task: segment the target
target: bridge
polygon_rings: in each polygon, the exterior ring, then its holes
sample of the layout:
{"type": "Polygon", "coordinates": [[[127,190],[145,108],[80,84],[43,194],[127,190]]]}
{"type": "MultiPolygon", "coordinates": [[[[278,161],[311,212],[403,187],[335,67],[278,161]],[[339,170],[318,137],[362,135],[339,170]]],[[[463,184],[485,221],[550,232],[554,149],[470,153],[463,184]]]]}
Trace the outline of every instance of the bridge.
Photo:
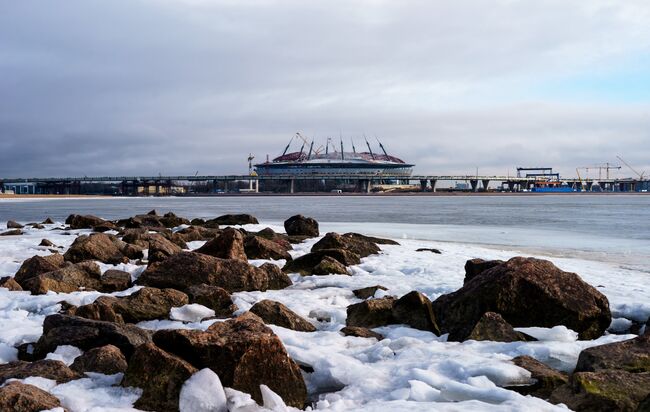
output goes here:
{"type": "MultiPolygon", "coordinates": [[[[341,181],[355,184],[359,192],[370,192],[373,186],[380,185],[386,182],[406,184],[419,183],[422,191],[436,191],[438,182],[467,182],[473,191],[486,190],[491,182],[498,182],[503,190],[516,191],[530,190],[540,179],[536,176],[462,175],[429,175],[349,174],[333,174],[273,175],[188,175],[164,176],[117,176],[22,178],[0,178],[0,190],[21,187],[33,187],[32,193],[47,194],[82,194],[82,184],[119,184],[121,195],[171,195],[173,187],[178,187],[180,182],[213,184],[214,188],[219,182],[227,188],[229,183],[240,182],[247,182],[249,186],[248,192],[259,192],[259,183],[266,181],[283,182],[288,193],[294,193],[296,181],[341,181]]],[[[630,192],[650,189],[650,181],[630,178],[604,179],[589,179],[572,178],[558,180],[578,191],[590,191],[597,185],[601,191],[611,191],[630,192]]]]}

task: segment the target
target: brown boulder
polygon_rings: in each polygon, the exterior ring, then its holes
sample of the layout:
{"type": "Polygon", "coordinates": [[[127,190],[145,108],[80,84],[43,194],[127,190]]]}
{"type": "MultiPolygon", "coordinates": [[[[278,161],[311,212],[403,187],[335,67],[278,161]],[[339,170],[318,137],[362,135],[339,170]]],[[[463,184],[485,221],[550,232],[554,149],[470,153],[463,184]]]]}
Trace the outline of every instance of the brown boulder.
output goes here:
{"type": "Polygon", "coordinates": [[[56,245],[54,243],[47,239],[42,239],[38,246],[47,247],[56,247],[56,245]]]}
{"type": "Polygon", "coordinates": [[[395,301],[392,308],[392,316],[396,323],[405,324],[420,330],[430,331],[439,336],[440,330],[437,324],[432,308],[431,302],[426,296],[421,293],[416,291],[412,291],[395,301]]]}
{"type": "Polygon", "coordinates": [[[477,258],[466,261],[464,269],[465,269],[465,274],[464,283],[466,283],[477,275],[493,267],[500,265],[505,262],[501,260],[492,260],[488,261],[478,258],[477,258]]]}
{"type": "Polygon", "coordinates": [[[257,236],[251,235],[253,236],[247,236],[244,243],[245,255],[250,259],[272,259],[277,260],[284,259],[288,261],[292,259],[290,254],[279,244],[273,241],[257,236]]]}
{"type": "Polygon", "coordinates": [[[56,222],[51,218],[49,217],[45,219],[42,223],[43,224],[53,224],[56,222]]]}
{"type": "Polygon", "coordinates": [[[323,249],[300,256],[286,263],[282,270],[288,273],[298,273],[302,275],[310,275],[313,273],[313,269],[327,256],[336,260],[340,263],[345,266],[360,264],[360,259],[359,255],[349,251],[341,249],[323,249]]]}
{"type": "Polygon", "coordinates": [[[87,260],[96,260],[105,263],[113,264],[126,263],[130,259],[122,253],[115,241],[117,238],[101,233],[96,233],[89,235],[82,235],[77,237],[64,256],[64,260],[76,263],[87,260]]]}
{"type": "Polygon", "coordinates": [[[274,290],[280,290],[290,286],[293,284],[291,280],[277,265],[270,263],[264,263],[258,268],[264,271],[267,275],[268,279],[268,284],[267,289],[274,290]]]}
{"type": "Polygon", "coordinates": [[[122,325],[110,322],[85,319],[81,317],[57,314],[46,316],[43,326],[43,334],[33,348],[35,358],[43,358],[46,354],[55,350],[57,346],[70,345],[86,350],[110,344],[117,346],[127,358],[131,356],[136,347],[151,341],[150,333],[133,325],[122,325]]]}
{"type": "Polygon", "coordinates": [[[149,236],[148,247],[148,262],[151,263],[162,261],[174,254],[179,253],[183,250],[177,245],[169,240],[158,234],[154,234],[149,236]]]}
{"type": "Polygon", "coordinates": [[[317,275],[324,276],[332,274],[338,274],[349,275],[346,267],[341,263],[337,260],[333,258],[328,256],[324,256],[322,260],[312,269],[312,274],[317,275]]]}
{"type": "Polygon", "coordinates": [[[482,340],[500,342],[528,341],[527,336],[514,330],[512,326],[505,321],[498,313],[490,312],[486,312],[478,321],[468,336],[461,340],[469,340],[484,341],[482,340]]]}
{"type": "Polygon", "coordinates": [[[293,248],[290,241],[288,235],[284,234],[277,233],[270,228],[266,227],[268,228],[263,229],[256,233],[251,233],[251,235],[255,235],[265,239],[270,240],[279,245],[283,249],[287,251],[292,250],[293,248]]]}
{"type": "Polygon", "coordinates": [[[207,221],[206,226],[210,224],[223,225],[238,225],[255,224],[259,224],[259,221],[254,216],[247,214],[226,214],[218,217],[207,221]]]}
{"type": "Polygon", "coordinates": [[[92,229],[95,232],[103,233],[109,231],[119,231],[120,228],[112,222],[107,221],[97,225],[93,226],[92,229]]]}
{"type": "Polygon", "coordinates": [[[99,266],[93,262],[82,262],[75,264],[68,263],[61,268],[54,271],[45,273],[38,276],[29,278],[22,283],[23,288],[32,292],[32,294],[44,294],[51,291],[62,293],[67,293],[76,291],[80,289],[87,290],[97,290],[101,288],[101,284],[100,280],[101,272],[99,266]]]}
{"type": "Polygon", "coordinates": [[[638,372],[650,372],[650,335],[647,334],[633,339],[596,346],[585,349],[580,353],[575,371],[578,372],[591,372],[608,369],[620,369],[635,373],[638,372]]]}
{"type": "Polygon", "coordinates": [[[102,292],[109,293],[126,290],[132,286],[132,282],[130,273],[125,271],[117,270],[113,269],[109,269],[102,275],[100,280],[101,284],[101,288],[100,289],[102,292]]]}
{"type": "Polygon", "coordinates": [[[215,311],[215,316],[220,317],[230,317],[239,308],[233,303],[231,295],[224,289],[220,287],[202,284],[189,286],[186,291],[188,295],[190,303],[196,303],[207,307],[215,311]]]}
{"type": "Polygon", "coordinates": [[[6,225],[7,229],[21,229],[25,227],[21,224],[15,221],[11,220],[9,220],[6,225]]]}
{"type": "Polygon", "coordinates": [[[15,280],[13,277],[6,276],[8,277],[4,277],[0,278],[0,288],[6,288],[10,291],[22,291],[23,289],[15,280]]]}
{"type": "Polygon", "coordinates": [[[185,291],[189,286],[204,284],[222,287],[229,292],[258,290],[263,291],[276,286],[278,282],[264,268],[258,268],[240,260],[222,259],[200,253],[190,252],[182,252],[171,256],[164,261],[151,264],[139,278],[138,284],[162,288],[172,288],[185,291]]]}
{"type": "Polygon", "coordinates": [[[650,372],[638,373],[632,373],[621,370],[614,370],[610,369],[593,372],[577,372],[571,376],[568,384],[561,386],[552,392],[549,399],[551,403],[563,403],[571,409],[578,412],[587,411],[626,411],[633,412],[638,410],[639,405],[650,393],[650,372]]]}
{"type": "Polygon", "coordinates": [[[350,336],[366,338],[374,338],[378,340],[384,339],[383,335],[382,335],[367,328],[354,326],[346,326],[339,331],[345,336],[350,336]]]}
{"type": "Polygon", "coordinates": [[[58,254],[53,254],[46,256],[34,256],[25,260],[14,276],[14,278],[19,284],[32,277],[57,270],[65,264],[63,256],[58,254]]]}
{"type": "Polygon", "coordinates": [[[291,236],[292,235],[302,236],[317,237],[319,236],[319,226],[318,222],[314,219],[310,217],[306,217],[301,215],[296,215],[291,217],[284,222],[284,227],[287,234],[291,236]]]}
{"type": "Polygon", "coordinates": [[[111,345],[106,345],[101,347],[91,349],[75,359],[70,368],[80,374],[87,372],[97,372],[109,375],[126,372],[128,365],[126,359],[118,347],[111,345]]]}
{"type": "Polygon", "coordinates": [[[195,252],[204,254],[224,259],[232,259],[244,261],[247,261],[247,258],[244,247],[244,238],[242,234],[239,230],[232,228],[225,228],[219,236],[209,241],[200,248],[195,250],[195,252]]]}
{"type": "Polygon", "coordinates": [[[177,411],[179,407],[179,397],[182,386],[198,370],[182,359],[161,349],[152,343],[147,343],[138,347],[131,358],[127,369],[122,380],[121,385],[125,387],[137,387],[143,390],[141,397],[135,402],[134,406],[139,409],[155,411],[177,411]]]}
{"type": "Polygon", "coordinates": [[[111,296],[101,296],[92,303],[84,305],[74,308],[70,308],[62,314],[73,315],[87,319],[111,322],[121,324],[125,323],[121,315],[116,313],[113,307],[118,298],[111,296]]]}
{"type": "Polygon", "coordinates": [[[70,369],[67,365],[60,361],[56,360],[45,359],[32,362],[16,361],[0,365],[0,385],[9,379],[23,379],[32,376],[36,376],[54,380],[58,383],[64,383],[82,377],[77,373],[70,369]]]}
{"type": "Polygon", "coordinates": [[[205,332],[194,330],[162,330],[154,333],[154,341],[161,348],[182,357],[199,369],[208,367],[218,374],[223,385],[251,394],[258,403],[262,402],[260,385],[265,384],[282,398],[287,405],[303,408],[307,399],[306,387],[299,367],[288,355],[279,338],[255,315],[247,313],[234,319],[215,323],[205,332]]]}
{"type": "Polygon", "coordinates": [[[380,285],[374,285],[376,286],[371,286],[353,290],[354,295],[358,298],[361,299],[367,299],[372,297],[376,294],[377,290],[385,290],[383,291],[389,290],[385,287],[380,285]]]}
{"type": "Polygon", "coordinates": [[[251,307],[250,311],[261,318],[265,323],[279,326],[297,331],[308,332],[313,332],[317,330],[310,322],[298,315],[283,304],[282,303],[265,299],[256,303],[256,304],[251,307]]]}
{"type": "Polygon", "coordinates": [[[326,249],[342,249],[354,253],[362,258],[370,255],[379,253],[380,249],[377,245],[367,237],[353,233],[340,234],[331,232],[328,233],[312,247],[311,251],[314,252],[326,249]]]}
{"type": "Polygon", "coordinates": [[[168,212],[161,217],[160,221],[163,226],[167,228],[172,228],[177,227],[183,225],[189,225],[190,221],[187,219],[176,215],[172,212],[168,212]]]}
{"type": "Polygon", "coordinates": [[[39,412],[44,410],[48,410],[61,407],[59,399],[45,391],[35,386],[15,381],[0,387],[0,410],[10,412],[39,412]]]}
{"type": "Polygon", "coordinates": [[[71,229],[89,229],[102,224],[106,222],[105,220],[95,216],[91,215],[77,215],[73,214],[69,215],[65,222],[65,224],[70,226],[71,229]]]}
{"type": "Polygon", "coordinates": [[[511,360],[515,365],[527,370],[531,373],[532,384],[528,385],[519,385],[506,388],[525,395],[530,395],[544,399],[548,399],[550,395],[554,390],[568,382],[568,377],[567,375],[549,367],[535,359],[529,356],[519,356],[511,360]]]}
{"type": "Polygon", "coordinates": [[[347,313],[346,326],[358,326],[368,328],[373,328],[397,323],[393,315],[393,305],[396,299],[392,297],[385,297],[383,298],[366,300],[360,303],[354,304],[347,307],[347,313]]]}
{"type": "Polygon", "coordinates": [[[176,236],[182,239],[186,242],[195,241],[210,240],[218,236],[221,232],[217,229],[205,228],[201,226],[190,226],[192,227],[185,228],[175,233],[176,236]]]}
{"type": "Polygon", "coordinates": [[[564,272],[548,261],[531,258],[515,257],[505,263],[482,272],[463,285],[458,291],[440,297],[433,303],[434,313],[443,333],[450,333],[449,340],[461,340],[468,335],[485,312],[495,312],[500,314],[504,320],[515,327],[527,327],[531,326],[548,327],[563,325],[579,333],[580,339],[594,339],[602,335],[612,321],[607,298],[597,290],[586,283],[575,273],[564,272]]]}
{"type": "Polygon", "coordinates": [[[13,229],[11,230],[10,230],[0,233],[0,236],[16,236],[23,235],[24,232],[22,230],[18,229],[13,229]]]}
{"type": "Polygon", "coordinates": [[[149,320],[168,318],[169,313],[172,307],[179,307],[189,303],[188,296],[184,293],[174,289],[161,289],[146,287],[126,297],[116,299],[112,306],[113,310],[123,318],[125,322],[134,323],[149,320]]]}

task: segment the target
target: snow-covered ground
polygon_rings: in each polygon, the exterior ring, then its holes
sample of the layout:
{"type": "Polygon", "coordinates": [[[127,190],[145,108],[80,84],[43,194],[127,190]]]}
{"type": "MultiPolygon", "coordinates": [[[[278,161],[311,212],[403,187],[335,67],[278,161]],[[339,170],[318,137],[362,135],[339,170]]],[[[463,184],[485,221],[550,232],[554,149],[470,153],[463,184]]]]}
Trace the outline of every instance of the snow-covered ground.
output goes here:
{"type": "MultiPolygon", "coordinates": [[[[387,288],[376,295],[402,295],[416,289],[432,299],[460,288],[463,282],[465,261],[472,258],[505,259],[523,254],[514,248],[425,240],[402,239],[398,229],[382,223],[382,231],[364,229],[356,223],[353,230],[372,234],[392,233],[401,246],[382,246],[382,254],[363,259],[360,265],[352,267],[352,276],[292,276],[294,286],[278,291],[234,293],[233,297],[241,312],[246,311],[258,300],[269,299],[281,302],[316,325],[318,332],[298,332],[271,325],[296,361],[313,367],[314,372],[304,375],[315,409],[342,411],[365,410],[490,410],[507,411],[564,409],[533,397],[526,397],[502,388],[527,380],[529,373],[508,361],[517,355],[530,355],[551,366],[568,371],[575,366],[579,352],[587,347],[630,338],[634,335],[606,335],[594,341],[578,341],[575,333],[561,326],[552,329],[528,328],[525,332],[538,338],[537,342],[447,342],[445,337],[397,325],[375,329],[387,338],[382,340],[342,336],[338,331],[345,325],[346,306],[361,301],[352,294],[353,289],[380,284],[387,288]],[[440,249],[442,254],[414,251],[426,247],[440,249]]],[[[552,261],[563,270],[575,272],[607,296],[617,325],[627,325],[625,318],[644,322],[650,315],[650,274],[618,263],[537,254],[552,261]]],[[[89,303],[103,294],[96,292],[81,292],[32,296],[27,292],[10,292],[0,287],[0,363],[16,360],[15,345],[36,340],[41,334],[44,317],[60,310],[59,302],[64,301],[77,305],[89,303]]],[[[89,373],[86,378],[59,385],[43,378],[29,378],[24,380],[47,390],[61,399],[63,406],[72,411],[128,411],[140,394],[139,389],[114,386],[121,377],[89,373]]],[[[27,229],[24,236],[0,237],[0,277],[13,275],[24,260],[36,254],[47,255],[49,249],[36,246],[43,237],[66,249],[80,231],[72,231],[70,235],[48,229],[59,225],[47,225],[46,230],[27,229]]],[[[172,312],[174,320],[143,322],[139,326],[152,329],[176,327],[206,329],[213,321],[199,322],[194,317],[205,309],[189,306],[172,312]]],[[[72,347],[61,347],[48,357],[70,363],[82,352],[72,347]]],[[[184,402],[193,406],[202,396],[198,383],[193,386],[188,382],[184,402]]],[[[229,402],[250,406],[243,394],[226,389],[229,402]]],[[[316,238],[295,246],[294,257],[308,252],[316,238]]],[[[133,264],[124,264],[116,268],[129,271],[135,279],[143,269],[133,264]]],[[[209,372],[203,372],[195,381],[218,387],[209,372]]],[[[279,232],[284,231],[279,225],[246,225],[247,230],[258,230],[268,226],[279,232]]],[[[271,391],[267,406],[278,405],[271,391]]],[[[114,295],[128,295],[139,288],[135,287],[114,295]]],[[[260,265],[266,261],[258,260],[252,264],[260,265]]],[[[101,264],[103,270],[114,267],[101,264]]],[[[192,242],[193,249],[202,242],[192,242]]]]}

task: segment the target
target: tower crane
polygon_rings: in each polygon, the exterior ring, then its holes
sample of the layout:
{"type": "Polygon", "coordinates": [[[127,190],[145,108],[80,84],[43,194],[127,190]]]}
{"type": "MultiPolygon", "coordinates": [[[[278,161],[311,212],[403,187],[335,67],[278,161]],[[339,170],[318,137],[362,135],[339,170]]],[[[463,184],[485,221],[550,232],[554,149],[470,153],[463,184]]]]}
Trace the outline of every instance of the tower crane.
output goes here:
{"type": "Polygon", "coordinates": [[[645,170],[640,173],[635,169],[628,163],[622,158],[619,156],[616,157],[622,162],[633,172],[637,175],[638,175],[640,180],[643,180],[645,174],[645,170]]]}
{"type": "Polygon", "coordinates": [[[255,157],[252,153],[250,153],[247,159],[248,160],[249,176],[253,176],[257,174],[253,171],[253,167],[252,162],[255,157]]]}

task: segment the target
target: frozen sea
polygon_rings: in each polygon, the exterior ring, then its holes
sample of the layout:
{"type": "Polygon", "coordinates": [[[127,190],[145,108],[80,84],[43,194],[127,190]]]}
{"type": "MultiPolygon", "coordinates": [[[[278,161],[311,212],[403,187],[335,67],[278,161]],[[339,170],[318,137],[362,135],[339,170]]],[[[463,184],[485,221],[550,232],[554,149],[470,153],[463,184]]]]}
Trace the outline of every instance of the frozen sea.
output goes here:
{"type": "MultiPolygon", "coordinates": [[[[227,213],[250,213],[256,215],[262,224],[244,227],[254,231],[268,226],[283,232],[282,221],[298,212],[318,219],[322,231],[354,232],[395,238],[402,246],[382,246],[382,254],[364,258],[361,264],[352,268],[353,276],[292,276],[294,286],[280,291],[235,293],[234,298],[242,312],[261,299],[278,300],[314,323],[318,331],[310,334],[272,326],[293,358],[314,368],[314,372],[305,376],[314,409],[343,411],[356,410],[562,410],[537,398],[523,396],[502,387],[526,381],[528,373],[508,361],[517,355],[528,354],[551,366],[570,372],[580,351],[586,347],[629,338],[633,335],[608,334],[595,341],[578,341],[575,333],[563,327],[525,331],[540,341],[511,343],[475,342],[451,343],[442,337],[398,325],[376,329],[388,338],[381,340],[344,337],[337,332],[345,325],[346,306],[358,302],[350,290],[379,283],[389,289],[385,293],[399,296],[416,289],[433,299],[462,287],[464,262],[469,258],[504,259],[521,254],[549,259],[561,268],[576,273],[607,296],[615,318],[614,327],[647,320],[650,314],[650,195],[622,195],[530,196],[471,196],[453,197],[431,196],[360,197],[338,196],[155,198],[0,199],[0,228],[10,219],[22,222],[39,222],[48,216],[61,223],[71,213],[92,214],[108,219],[121,218],[155,209],[160,213],[171,211],[181,216],[210,218],[227,213]],[[418,247],[435,247],[443,250],[441,255],[414,252],[418,247]],[[330,318],[329,322],[319,322],[316,318],[330,318]]],[[[35,296],[0,289],[0,363],[15,360],[14,345],[38,339],[44,317],[59,310],[58,302],[89,303],[101,295],[95,291],[35,296]]],[[[112,386],[120,377],[91,374],[87,378],[62,385],[39,378],[29,380],[54,394],[72,411],[131,410],[139,390],[112,386]]],[[[25,258],[50,252],[36,246],[43,236],[67,248],[75,238],[46,230],[27,229],[25,236],[0,238],[0,276],[12,276],[25,258]]],[[[139,326],[153,329],[175,327],[206,329],[211,322],[168,321],[145,322],[139,326]]],[[[74,347],[61,347],[49,357],[71,362],[80,352],[74,347]]],[[[243,395],[226,388],[228,402],[249,407],[243,395]]],[[[306,253],[316,238],[297,246],[293,257],[306,253]]],[[[137,277],[141,269],[132,264],[119,265],[137,277]]]]}

